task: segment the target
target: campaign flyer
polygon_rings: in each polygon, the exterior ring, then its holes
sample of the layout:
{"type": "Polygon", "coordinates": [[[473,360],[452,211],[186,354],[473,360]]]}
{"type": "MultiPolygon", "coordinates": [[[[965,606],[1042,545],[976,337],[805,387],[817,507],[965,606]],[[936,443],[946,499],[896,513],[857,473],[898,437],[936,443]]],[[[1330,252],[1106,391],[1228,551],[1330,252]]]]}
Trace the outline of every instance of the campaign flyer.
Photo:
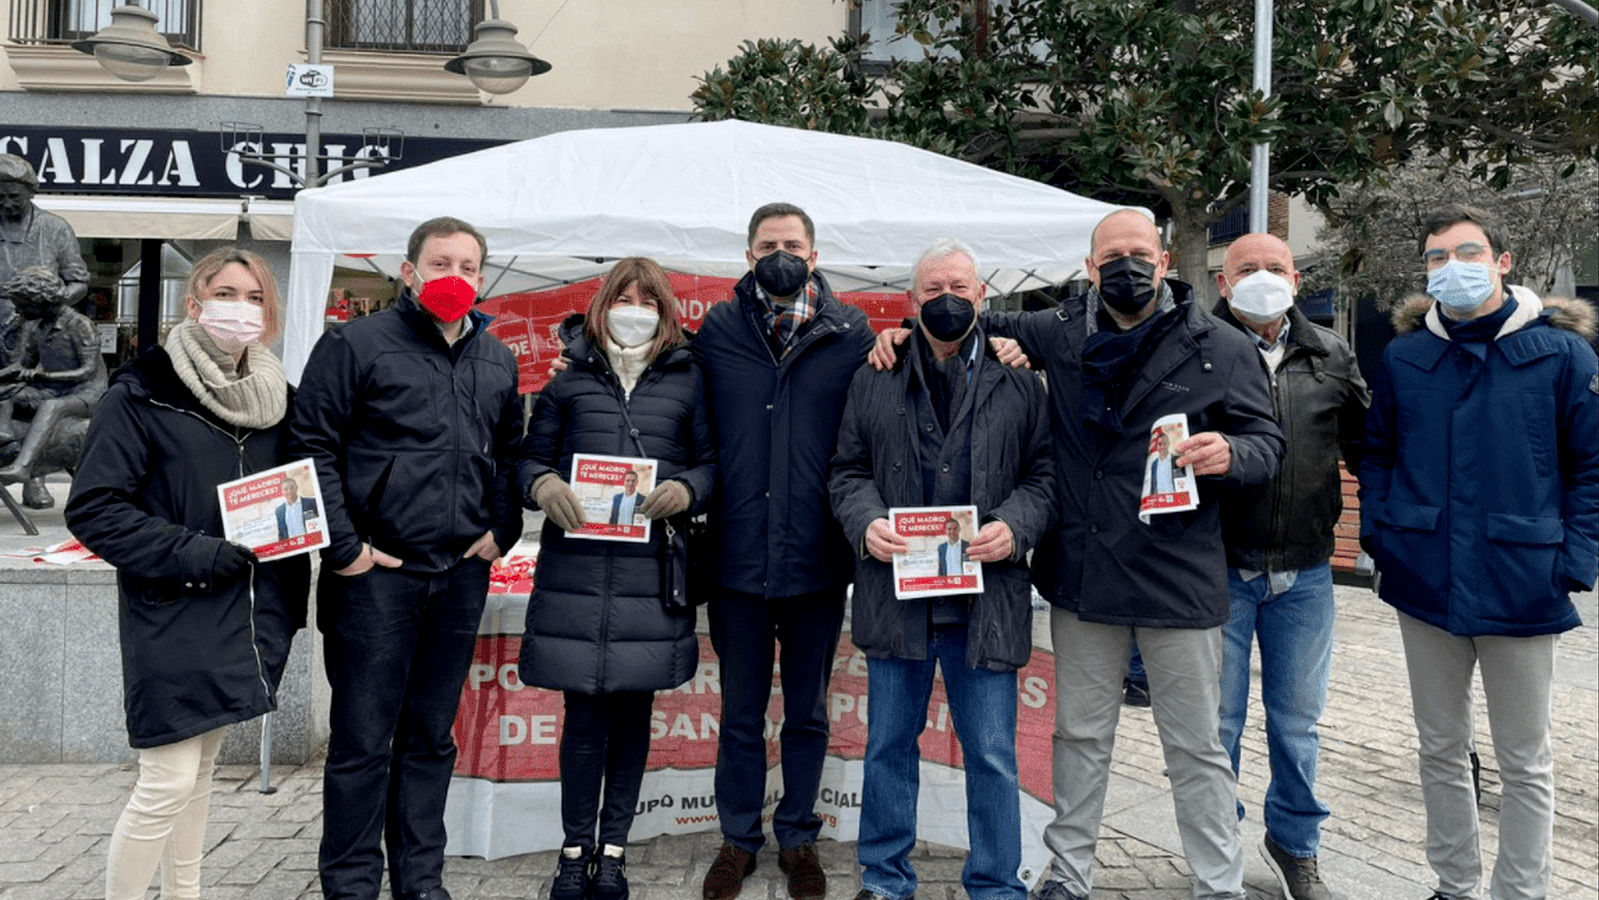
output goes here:
{"type": "Polygon", "coordinates": [[[1199,504],[1197,485],[1192,466],[1176,466],[1176,447],[1189,437],[1187,415],[1179,413],[1159,418],[1151,428],[1147,454],[1143,472],[1143,481],[1139,509],[1139,519],[1145,524],[1149,523],[1149,516],[1195,509],[1199,504]]]}
{"type": "Polygon", "coordinates": [[[895,555],[892,562],[896,599],[906,599],[955,594],[980,593],[984,590],[982,564],[968,558],[968,546],[977,533],[977,512],[975,506],[893,508],[889,510],[890,528],[908,541],[908,552],[895,555]]]}
{"type": "Polygon", "coordinates": [[[649,541],[651,521],[637,510],[655,486],[658,463],[650,459],[584,454],[574,454],[570,484],[583,511],[585,522],[579,529],[568,533],[568,537],[643,543],[649,541]]]}
{"type": "Polygon", "coordinates": [[[322,500],[313,461],[307,459],[286,464],[219,485],[217,489],[226,539],[249,548],[262,561],[285,558],[323,548],[329,543],[322,513],[322,500]]]}

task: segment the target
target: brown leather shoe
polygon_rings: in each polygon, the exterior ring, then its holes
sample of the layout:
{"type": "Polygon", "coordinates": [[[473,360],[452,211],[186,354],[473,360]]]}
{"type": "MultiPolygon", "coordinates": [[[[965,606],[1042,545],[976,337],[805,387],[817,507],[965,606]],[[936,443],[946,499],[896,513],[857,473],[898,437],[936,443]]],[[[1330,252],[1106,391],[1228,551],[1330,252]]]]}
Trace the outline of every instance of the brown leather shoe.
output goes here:
{"type": "Polygon", "coordinates": [[[796,900],[820,900],[826,895],[826,877],[821,868],[813,842],[806,842],[780,851],[779,867],[787,876],[787,889],[790,896],[796,900]]]}
{"type": "Polygon", "coordinates": [[[724,843],[706,875],[703,884],[703,897],[707,900],[730,900],[740,894],[743,880],[757,868],[755,855],[730,843],[724,843]]]}

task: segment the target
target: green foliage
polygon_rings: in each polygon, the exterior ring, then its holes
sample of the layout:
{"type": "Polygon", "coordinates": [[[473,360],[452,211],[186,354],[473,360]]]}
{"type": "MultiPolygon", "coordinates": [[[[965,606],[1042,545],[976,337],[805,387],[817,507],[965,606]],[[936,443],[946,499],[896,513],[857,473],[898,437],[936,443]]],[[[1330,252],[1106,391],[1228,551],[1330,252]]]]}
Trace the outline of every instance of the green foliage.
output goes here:
{"type": "Polygon", "coordinates": [[[1144,204],[1172,217],[1184,258],[1203,266],[1204,227],[1247,199],[1251,144],[1272,142],[1272,188],[1326,207],[1344,186],[1363,182],[1419,154],[1437,153],[1498,186],[1510,184],[1517,166],[1534,157],[1593,160],[1599,147],[1599,99],[1595,79],[1599,32],[1551,5],[1507,0],[1276,0],[1271,96],[1252,89],[1254,5],[1250,0],[985,0],[904,0],[897,30],[901,46],[921,45],[926,52],[869,77],[860,63],[861,42],[837,38],[824,50],[794,41],[749,41],[727,67],[708,72],[692,99],[704,118],[737,118],[896,139],[1112,201],[1144,204]]]}

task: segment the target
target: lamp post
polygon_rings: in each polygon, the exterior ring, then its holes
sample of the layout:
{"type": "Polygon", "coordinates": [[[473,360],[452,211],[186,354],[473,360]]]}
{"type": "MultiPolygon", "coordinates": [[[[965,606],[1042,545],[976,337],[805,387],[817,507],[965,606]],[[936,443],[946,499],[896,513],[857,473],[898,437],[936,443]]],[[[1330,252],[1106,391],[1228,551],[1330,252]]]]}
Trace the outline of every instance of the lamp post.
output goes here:
{"type": "Polygon", "coordinates": [[[118,78],[129,81],[144,81],[153,78],[169,66],[182,66],[191,64],[191,59],[173,50],[167,41],[154,27],[159,17],[130,0],[130,4],[112,9],[110,24],[91,37],[71,43],[74,49],[95,56],[102,66],[118,78]]]}

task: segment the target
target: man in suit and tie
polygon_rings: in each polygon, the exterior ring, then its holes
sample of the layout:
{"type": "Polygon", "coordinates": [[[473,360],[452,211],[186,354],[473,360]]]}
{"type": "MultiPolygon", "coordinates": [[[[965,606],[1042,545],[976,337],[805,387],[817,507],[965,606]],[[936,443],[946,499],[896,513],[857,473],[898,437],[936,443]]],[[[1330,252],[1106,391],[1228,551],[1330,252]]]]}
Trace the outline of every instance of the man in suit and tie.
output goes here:
{"type": "Polygon", "coordinates": [[[609,523],[615,525],[633,525],[634,510],[640,499],[637,495],[639,477],[636,471],[628,471],[624,478],[623,491],[613,495],[609,523]]]}
{"type": "Polygon", "coordinates": [[[947,520],[945,528],[948,539],[946,543],[938,548],[939,577],[964,574],[964,563],[967,558],[968,542],[960,539],[961,527],[958,521],[952,517],[947,520]]]}
{"type": "Polygon", "coordinates": [[[1164,428],[1156,432],[1156,451],[1151,464],[1149,492],[1153,494],[1172,493],[1176,491],[1174,479],[1174,466],[1171,454],[1169,436],[1164,428]]]}
{"type": "Polygon", "coordinates": [[[279,540],[305,535],[307,520],[317,517],[317,505],[313,498],[299,498],[297,482],[288,476],[284,476],[281,487],[284,502],[275,510],[279,540]]]}

